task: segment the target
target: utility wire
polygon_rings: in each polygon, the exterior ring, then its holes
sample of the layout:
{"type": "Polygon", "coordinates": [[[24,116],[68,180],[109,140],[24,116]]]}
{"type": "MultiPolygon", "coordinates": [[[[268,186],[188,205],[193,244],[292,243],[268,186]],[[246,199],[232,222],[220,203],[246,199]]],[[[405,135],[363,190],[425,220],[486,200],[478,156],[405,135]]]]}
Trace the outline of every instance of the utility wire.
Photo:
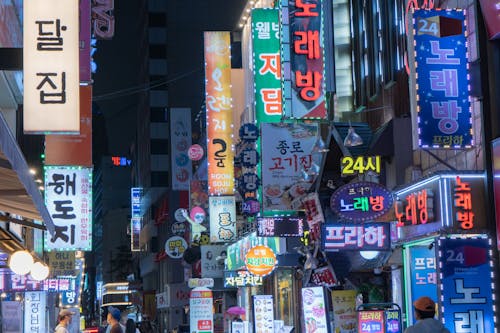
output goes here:
{"type": "Polygon", "coordinates": [[[91,99],[94,101],[99,101],[112,99],[131,95],[150,90],[151,89],[165,85],[174,82],[190,75],[197,72],[201,71],[203,69],[196,69],[184,73],[172,78],[168,79],[164,79],[155,81],[145,84],[133,87],[123,89],[95,96],[91,99]]]}

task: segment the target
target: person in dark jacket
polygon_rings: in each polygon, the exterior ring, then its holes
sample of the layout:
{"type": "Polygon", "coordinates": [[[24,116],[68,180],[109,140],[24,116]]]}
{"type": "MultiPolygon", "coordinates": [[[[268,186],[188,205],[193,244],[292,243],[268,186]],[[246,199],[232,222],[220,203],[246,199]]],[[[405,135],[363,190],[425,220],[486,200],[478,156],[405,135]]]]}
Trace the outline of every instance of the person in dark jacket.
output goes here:
{"type": "Polygon", "coordinates": [[[424,296],[418,299],[414,302],[415,314],[417,319],[417,323],[407,328],[403,333],[450,333],[450,331],[438,320],[434,318],[435,316],[436,306],[434,301],[430,297],[424,296]]]}

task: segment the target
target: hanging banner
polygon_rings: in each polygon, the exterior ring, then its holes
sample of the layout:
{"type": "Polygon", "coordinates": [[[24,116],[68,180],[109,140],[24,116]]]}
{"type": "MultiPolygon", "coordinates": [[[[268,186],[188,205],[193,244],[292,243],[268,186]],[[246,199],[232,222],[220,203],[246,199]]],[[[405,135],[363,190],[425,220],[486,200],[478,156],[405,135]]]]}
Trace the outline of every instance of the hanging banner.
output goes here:
{"type": "Polygon", "coordinates": [[[140,251],[140,232],[142,228],[142,221],[143,219],[141,209],[141,202],[143,194],[143,187],[135,187],[131,189],[131,225],[130,229],[131,245],[131,251],[140,251]]]}
{"type": "Polygon", "coordinates": [[[351,250],[358,251],[383,251],[390,250],[390,223],[386,222],[375,223],[373,222],[367,222],[363,223],[340,223],[324,224],[322,230],[322,245],[325,251],[351,250]]]}
{"type": "Polygon", "coordinates": [[[440,238],[438,244],[440,253],[439,260],[439,266],[442,277],[440,281],[442,304],[442,313],[446,328],[452,332],[458,332],[469,331],[483,333],[495,331],[495,319],[497,315],[494,309],[495,303],[493,298],[496,293],[495,286],[492,279],[495,271],[491,255],[492,251],[491,242],[488,238],[461,238],[457,236],[452,238],[440,238]]]}
{"type": "Polygon", "coordinates": [[[191,108],[170,108],[170,127],[171,163],[172,167],[171,178],[172,189],[177,191],[184,190],[189,190],[192,171],[192,162],[188,155],[188,151],[192,143],[191,122],[191,108]]]}
{"type": "Polygon", "coordinates": [[[206,94],[207,146],[208,180],[208,191],[210,195],[232,195],[234,192],[234,150],[232,137],[233,133],[232,125],[233,121],[231,90],[230,32],[210,32],[206,31],[204,35],[206,94]]]}
{"type": "Polygon", "coordinates": [[[327,311],[323,287],[313,287],[309,288],[302,288],[302,304],[305,327],[305,333],[329,332],[329,321],[327,317],[327,311]]]}
{"type": "Polygon", "coordinates": [[[210,228],[210,242],[215,243],[221,242],[223,243],[236,241],[237,232],[236,227],[236,205],[234,196],[218,196],[216,197],[209,197],[209,206],[210,228]]]}
{"type": "Polygon", "coordinates": [[[90,84],[92,83],[91,76],[91,8],[91,0],[80,0],[79,8],[80,26],[79,34],[80,38],[79,49],[79,79],[81,83],[90,84]]]}
{"type": "Polygon", "coordinates": [[[418,125],[418,145],[422,148],[446,148],[459,149],[468,148],[473,145],[471,109],[469,80],[465,14],[462,10],[415,10],[413,14],[414,30],[418,125]]]}
{"type": "Polygon", "coordinates": [[[270,143],[262,146],[262,196],[263,208],[265,212],[276,211],[292,211],[292,201],[309,191],[312,183],[304,179],[304,173],[319,171],[314,169],[319,167],[321,157],[317,154],[313,154],[312,150],[317,140],[318,124],[263,124],[262,125],[262,142],[266,142],[270,143]]]}
{"type": "Polygon", "coordinates": [[[285,117],[296,119],[327,119],[327,114],[325,90],[324,45],[322,0],[311,0],[307,2],[291,0],[281,0],[282,26],[282,53],[284,89],[283,93],[284,113],[285,117]]]}
{"type": "Polygon", "coordinates": [[[257,122],[280,122],[282,117],[282,100],[281,77],[280,43],[279,28],[279,9],[259,8],[252,9],[252,37],[253,47],[255,107],[256,118],[257,122]]]}
{"type": "Polygon", "coordinates": [[[45,326],[45,316],[47,304],[47,294],[42,291],[31,291],[24,294],[24,332],[29,333],[33,333],[46,332],[47,330],[45,326]]]}
{"type": "Polygon", "coordinates": [[[71,251],[80,250],[89,252],[92,248],[92,168],[88,168],[64,166],[45,166],[45,200],[47,208],[53,220],[55,227],[55,232],[53,236],[46,232],[45,242],[47,250],[71,251]]]}
{"type": "Polygon", "coordinates": [[[210,289],[203,287],[198,287],[193,289],[190,293],[189,309],[190,311],[190,328],[189,332],[194,333],[213,333],[213,299],[212,292],[210,289]]]}
{"type": "Polygon", "coordinates": [[[35,0],[24,2],[23,11],[23,78],[24,92],[23,109],[24,133],[63,132],[79,133],[80,129],[79,92],[79,0],[35,0]]]}

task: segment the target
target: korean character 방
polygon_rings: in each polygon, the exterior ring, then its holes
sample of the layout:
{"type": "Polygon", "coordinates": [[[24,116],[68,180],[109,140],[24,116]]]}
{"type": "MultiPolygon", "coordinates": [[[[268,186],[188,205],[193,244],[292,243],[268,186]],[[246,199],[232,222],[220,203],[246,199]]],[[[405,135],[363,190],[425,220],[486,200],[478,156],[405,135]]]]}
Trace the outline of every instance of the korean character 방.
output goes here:
{"type": "Polygon", "coordinates": [[[417,285],[426,285],[427,283],[427,277],[428,276],[424,275],[421,276],[419,272],[415,273],[415,280],[417,285]]]}
{"type": "Polygon", "coordinates": [[[480,309],[477,310],[469,309],[462,312],[454,312],[454,332],[476,333],[480,333],[485,332],[484,325],[485,318],[484,317],[484,311],[480,309]]]}
{"type": "Polygon", "coordinates": [[[459,107],[456,100],[449,100],[451,101],[435,102],[431,102],[432,115],[434,119],[439,119],[438,125],[438,129],[443,133],[448,135],[446,136],[447,140],[446,144],[450,146],[452,141],[451,134],[454,134],[458,129],[459,125],[457,119],[458,119],[458,115],[461,111],[461,107],[459,107]]]}
{"type": "Polygon", "coordinates": [[[294,40],[294,50],[295,54],[306,55],[308,59],[319,59],[321,55],[320,50],[319,31],[315,30],[309,30],[305,31],[295,31],[294,35],[299,38],[294,40]]]}
{"type": "Polygon", "coordinates": [[[366,228],[365,227],[364,236],[364,240],[367,244],[371,245],[375,245],[376,244],[379,248],[383,247],[385,239],[386,239],[386,235],[384,235],[384,228],[381,226],[370,226],[366,228]]]}
{"type": "Polygon", "coordinates": [[[419,213],[419,220],[421,224],[426,224],[428,221],[427,199],[427,192],[426,190],[422,190],[417,193],[417,206],[419,213]]]}
{"type": "Polygon", "coordinates": [[[255,28],[257,31],[257,35],[258,39],[270,39],[270,33],[271,29],[270,22],[256,22],[255,27],[255,28]]]}
{"type": "Polygon", "coordinates": [[[282,115],[282,94],[281,89],[277,88],[261,88],[261,93],[262,101],[264,105],[264,112],[268,115],[282,115]]]}
{"type": "Polygon", "coordinates": [[[459,222],[462,229],[468,230],[473,228],[474,226],[474,216],[475,214],[471,211],[465,211],[463,212],[458,212],[456,213],[457,217],[457,221],[459,222]]]}
{"type": "Polygon", "coordinates": [[[53,187],[53,191],[60,196],[64,191],[66,195],[70,194],[74,196],[76,193],[76,175],[74,172],[72,175],[72,179],[70,175],[54,173],[52,176],[52,182],[48,182],[47,187],[53,187]]]}
{"type": "Polygon", "coordinates": [[[257,175],[253,173],[245,173],[243,176],[243,187],[246,191],[251,192],[257,190],[257,189],[259,185],[259,180],[257,175]]]}
{"type": "Polygon", "coordinates": [[[457,192],[459,193],[455,193],[454,198],[455,207],[464,209],[465,210],[470,210],[472,209],[471,198],[471,193],[457,192]]]}
{"type": "Polygon", "coordinates": [[[63,39],[61,36],[61,31],[67,31],[67,26],[61,25],[60,18],[55,20],[47,21],[34,21],[38,26],[37,49],[39,51],[63,51],[63,39]]]}
{"type": "Polygon", "coordinates": [[[375,211],[382,211],[384,208],[384,197],[382,196],[370,196],[369,198],[369,202],[372,210],[375,211]]]}
{"type": "MultiPolygon", "coordinates": [[[[453,97],[458,97],[458,74],[456,69],[444,69],[436,71],[429,71],[430,84],[431,90],[436,91],[440,91],[444,92],[444,96],[448,98],[453,97]]],[[[438,104],[440,102],[432,102],[438,104]]],[[[443,132],[449,134],[451,133],[443,132]]],[[[434,116],[434,110],[433,113],[434,116]]]]}
{"type": "Polygon", "coordinates": [[[364,212],[368,212],[369,210],[368,197],[356,197],[358,198],[353,198],[353,203],[354,209],[360,210],[364,212]]]}
{"type": "Polygon", "coordinates": [[[352,204],[345,203],[344,199],[341,199],[340,202],[340,211],[344,212],[349,211],[354,211],[354,205],[352,204]]]}
{"type": "Polygon", "coordinates": [[[66,73],[61,71],[60,76],[60,86],[58,86],[59,81],[57,81],[59,73],[53,72],[46,73],[36,73],[37,77],[41,77],[39,84],[35,87],[39,92],[39,100],[40,104],[66,104],[66,73]],[[57,89],[60,88],[60,90],[57,89]]]}
{"type": "Polygon", "coordinates": [[[317,9],[317,3],[306,3],[307,0],[296,0],[295,7],[296,5],[297,9],[301,9],[302,10],[297,10],[294,14],[295,16],[300,17],[315,17],[319,15],[318,12],[316,12],[312,11],[317,9]]]}
{"type": "Polygon", "coordinates": [[[322,79],[323,77],[321,73],[316,71],[307,71],[304,75],[299,71],[295,71],[295,79],[296,85],[300,90],[300,96],[303,100],[308,101],[314,101],[318,99],[321,95],[322,91],[321,90],[322,79]]]}

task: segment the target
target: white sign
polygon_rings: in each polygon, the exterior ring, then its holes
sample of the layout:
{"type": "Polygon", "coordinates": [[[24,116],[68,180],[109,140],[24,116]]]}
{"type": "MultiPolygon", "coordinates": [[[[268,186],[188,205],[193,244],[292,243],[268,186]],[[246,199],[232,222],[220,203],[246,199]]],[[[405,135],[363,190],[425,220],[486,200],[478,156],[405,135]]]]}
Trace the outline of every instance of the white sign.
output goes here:
{"type": "Polygon", "coordinates": [[[209,198],[210,233],[210,239],[211,243],[223,243],[236,241],[237,234],[236,233],[236,215],[235,196],[213,196],[209,198]]]}
{"type": "Polygon", "coordinates": [[[184,253],[188,247],[187,241],[182,237],[178,236],[171,236],[165,243],[165,252],[169,257],[174,259],[178,259],[182,258],[184,253]]]}
{"type": "Polygon", "coordinates": [[[191,121],[191,108],[170,108],[170,129],[171,141],[172,187],[173,190],[189,190],[192,171],[192,162],[188,155],[188,151],[192,144],[191,121]]]}
{"type": "Polygon", "coordinates": [[[47,232],[45,241],[47,250],[72,251],[77,250],[88,251],[92,250],[92,168],[73,167],[63,166],[45,166],[45,200],[47,208],[53,220],[55,227],[55,234],[52,236],[47,232]]]}
{"type": "Polygon", "coordinates": [[[326,315],[325,300],[324,296],[323,287],[312,287],[310,288],[302,288],[302,303],[305,327],[305,333],[328,332],[328,323],[326,315]]]}
{"type": "Polygon", "coordinates": [[[169,301],[169,296],[167,292],[163,292],[155,295],[156,301],[156,307],[157,309],[161,309],[166,308],[170,306],[169,301]]]}
{"type": "Polygon", "coordinates": [[[254,333],[261,333],[274,332],[274,314],[273,295],[253,295],[254,323],[254,333]]]}
{"type": "Polygon", "coordinates": [[[213,333],[213,299],[212,292],[210,289],[202,287],[192,289],[190,296],[190,333],[213,333]]]}
{"type": "Polygon", "coordinates": [[[2,321],[2,333],[23,333],[22,324],[22,316],[23,312],[21,303],[16,301],[1,301],[2,321]]]}
{"type": "Polygon", "coordinates": [[[204,278],[222,278],[224,274],[224,260],[227,255],[226,246],[222,245],[201,245],[201,276],[204,278]]]}
{"type": "Polygon", "coordinates": [[[214,287],[214,279],[210,278],[190,278],[188,281],[188,285],[190,288],[203,287],[211,288],[214,287]]]}
{"type": "Polygon", "coordinates": [[[79,87],[79,0],[31,0],[24,2],[23,44],[24,100],[24,131],[33,133],[56,132],[69,132],[76,133],[80,132],[79,87]]]}
{"type": "Polygon", "coordinates": [[[47,330],[45,326],[46,320],[46,292],[26,292],[24,298],[24,333],[37,333],[46,332],[47,330]]]}

